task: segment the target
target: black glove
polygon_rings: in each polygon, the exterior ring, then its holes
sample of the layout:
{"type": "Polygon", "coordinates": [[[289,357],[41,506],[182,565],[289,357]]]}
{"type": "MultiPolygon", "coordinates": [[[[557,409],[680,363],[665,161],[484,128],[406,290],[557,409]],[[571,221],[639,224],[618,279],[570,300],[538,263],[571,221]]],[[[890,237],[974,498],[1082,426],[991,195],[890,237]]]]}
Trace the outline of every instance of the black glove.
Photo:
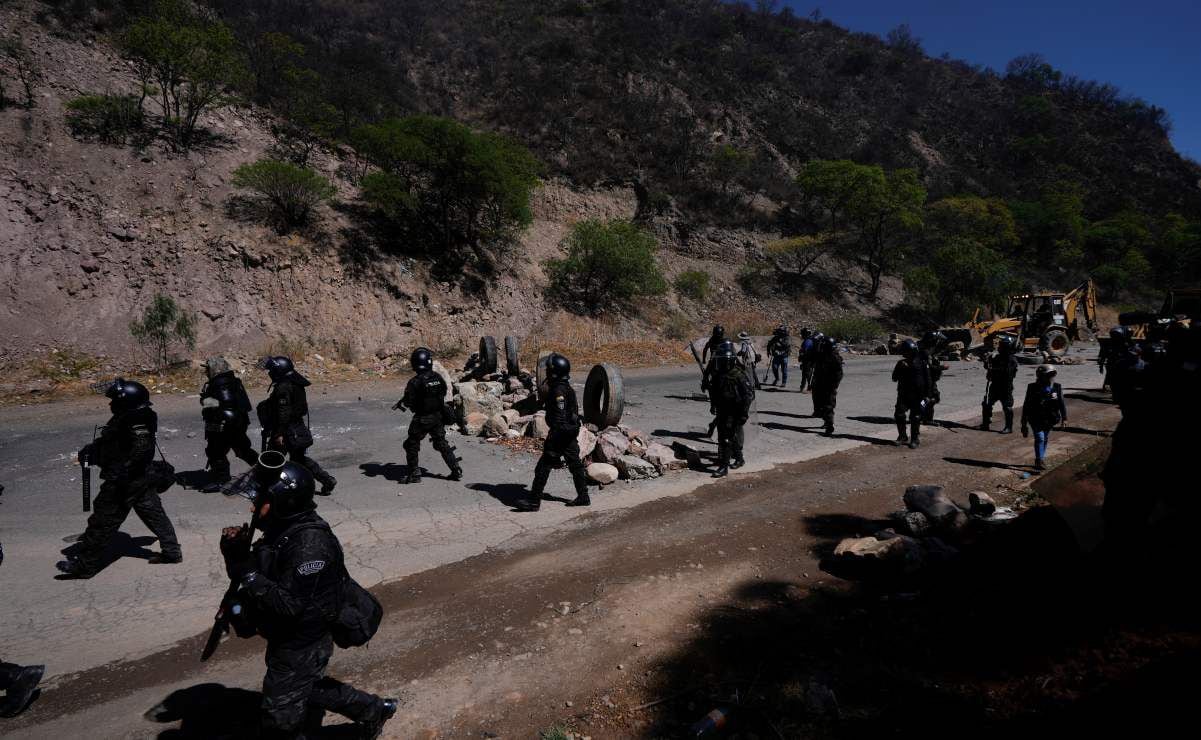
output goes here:
{"type": "Polygon", "coordinates": [[[82,461],[89,460],[91,453],[93,445],[90,443],[81,448],[77,454],[78,459],[82,461]]]}
{"type": "Polygon", "coordinates": [[[393,405],[392,409],[395,410],[405,411],[407,410],[404,404],[403,400],[399,400],[393,405]]]}
{"type": "Polygon", "coordinates": [[[223,529],[220,544],[220,550],[224,558],[228,575],[233,580],[240,580],[244,574],[254,569],[254,565],[250,549],[252,532],[248,524],[244,524],[240,527],[228,527],[223,529]]]}

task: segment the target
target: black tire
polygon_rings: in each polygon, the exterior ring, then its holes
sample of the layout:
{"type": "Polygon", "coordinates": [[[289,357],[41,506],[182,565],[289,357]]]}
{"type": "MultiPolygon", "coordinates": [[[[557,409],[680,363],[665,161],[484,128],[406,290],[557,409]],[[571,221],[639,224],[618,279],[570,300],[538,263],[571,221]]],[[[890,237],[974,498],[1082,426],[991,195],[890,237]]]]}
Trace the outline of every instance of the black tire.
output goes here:
{"type": "Polygon", "coordinates": [[[588,376],[584,388],[583,405],[584,421],[595,424],[600,430],[617,425],[621,420],[624,409],[624,392],[623,381],[620,369],[607,363],[594,365],[588,376]]]}
{"type": "Polygon", "coordinates": [[[1064,355],[1071,346],[1071,341],[1067,333],[1063,329],[1055,328],[1047,331],[1042,337],[1040,343],[1040,349],[1052,356],[1058,357],[1064,355]]]}
{"type": "Polygon", "coordinates": [[[513,336],[506,336],[504,339],[506,370],[509,375],[516,375],[520,372],[519,359],[519,342],[517,338],[513,336]]]}
{"type": "Polygon", "coordinates": [[[496,343],[494,338],[490,336],[486,336],[480,338],[479,349],[479,353],[480,369],[482,374],[490,374],[496,372],[498,365],[498,359],[496,343]]]}

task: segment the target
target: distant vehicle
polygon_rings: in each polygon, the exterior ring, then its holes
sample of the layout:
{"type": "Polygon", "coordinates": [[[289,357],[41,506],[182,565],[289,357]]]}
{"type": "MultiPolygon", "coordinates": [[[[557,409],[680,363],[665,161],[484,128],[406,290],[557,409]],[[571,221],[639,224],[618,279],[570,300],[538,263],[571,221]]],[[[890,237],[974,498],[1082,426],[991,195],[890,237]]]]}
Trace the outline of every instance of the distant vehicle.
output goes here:
{"type": "Polygon", "coordinates": [[[1169,289],[1159,312],[1143,311],[1124,312],[1119,317],[1120,324],[1131,328],[1133,337],[1137,339],[1155,338],[1157,333],[1164,331],[1174,322],[1180,322],[1190,326],[1192,320],[1201,315],[1201,287],[1169,289]]]}
{"type": "Polygon", "coordinates": [[[1090,279],[1067,293],[1045,293],[1011,295],[1006,309],[1001,318],[981,319],[981,309],[977,308],[971,320],[962,328],[942,329],[950,341],[962,341],[965,346],[976,346],[973,336],[978,335],[983,349],[992,350],[1001,334],[1013,336],[1021,349],[1035,349],[1054,356],[1061,356],[1069,349],[1073,341],[1091,337],[1096,330],[1096,287],[1090,279]]]}

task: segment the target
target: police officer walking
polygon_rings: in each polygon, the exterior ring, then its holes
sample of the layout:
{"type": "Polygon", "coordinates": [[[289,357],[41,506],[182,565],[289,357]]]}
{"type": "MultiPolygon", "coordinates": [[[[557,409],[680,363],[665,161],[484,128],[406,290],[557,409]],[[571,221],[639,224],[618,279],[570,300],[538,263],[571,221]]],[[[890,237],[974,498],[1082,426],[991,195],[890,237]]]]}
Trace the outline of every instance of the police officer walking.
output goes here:
{"type": "Polygon", "coordinates": [[[788,379],[788,364],[791,353],[791,340],[786,326],[780,325],[774,330],[773,335],[767,345],[767,351],[771,360],[772,384],[786,387],[788,379]]]}
{"type": "Polygon", "coordinates": [[[378,738],[385,722],[395,714],[398,702],[358,690],[325,675],[334,648],[331,627],[341,605],[343,589],[347,578],[342,548],[327,522],[315,511],[313,476],[305,467],[291,460],[274,469],[259,465],[254,471],[255,485],[238,492],[252,501],[252,524],[223,529],[220,546],[231,582],[236,584],[243,616],[266,641],[266,672],[262,689],[261,718],[262,737],[299,738],[319,730],[326,710],[338,713],[356,722],[363,737],[378,738]],[[255,527],[264,535],[251,546],[255,527]]]}
{"type": "Polygon", "coordinates": [[[930,382],[928,368],[920,355],[917,344],[912,339],[906,339],[899,345],[903,357],[897,363],[892,374],[892,380],[897,383],[897,400],[894,409],[894,417],[898,430],[897,444],[907,444],[912,450],[920,445],[920,430],[929,392],[930,382]]]}
{"type": "Polygon", "coordinates": [[[938,384],[944,372],[949,368],[937,359],[937,355],[948,338],[940,331],[928,331],[918,343],[921,358],[929,370],[930,388],[923,420],[927,424],[933,423],[935,407],[941,400],[938,384]]]}
{"type": "Polygon", "coordinates": [[[548,381],[544,407],[549,433],[543,444],[543,452],[537,464],[529,498],[518,503],[516,508],[526,511],[538,511],[551,469],[562,460],[570,470],[576,493],[575,500],[568,502],[566,506],[587,506],[591,503],[587,487],[587,473],[580,454],[578,437],[581,426],[576,395],[570,383],[570,361],[560,354],[551,354],[548,359],[546,369],[548,381]]]}
{"type": "Polygon", "coordinates": [[[101,430],[99,438],[79,451],[79,458],[99,466],[102,483],[77,551],[55,566],[70,577],[81,579],[91,578],[98,572],[101,559],[109,542],[132,509],[159,541],[160,551],[147,561],[152,564],[174,564],[182,561],[182,553],[174,528],[163,507],[157,488],[158,481],[153,479],[149,469],[156,452],[157,414],[152,410],[148,390],[140,383],[117,378],[106,390],[112,416],[101,430]]]}
{"type": "Polygon", "coordinates": [[[320,495],[330,495],[336,484],[336,479],[305,453],[314,441],[306,418],[308,414],[306,389],[311,383],[298,372],[289,358],[281,356],[266,357],[259,365],[268,372],[272,383],[269,397],[259,405],[258,412],[265,440],[265,448],[287,453],[288,457],[304,466],[321,485],[320,495]]]}
{"type": "Polygon", "coordinates": [[[1016,342],[1011,335],[1003,335],[998,339],[996,352],[985,359],[985,367],[988,386],[983,404],[983,415],[980,430],[989,430],[994,405],[1000,401],[1004,416],[1004,427],[1001,431],[1002,435],[1012,433],[1013,419],[1013,383],[1018,370],[1018,364],[1015,356],[1016,342]]]}
{"type": "Polygon", "coordinates": [[[837,343],[832,337],[823,337],[814,351],[812,371],[812,385],[813,415],[824,420],[824,435],[831,436],[834,431],[834,414],[837,402],[837,391],[843,377],[843,360],[838,352],[837,343]]]}
{"type": "Polygon", "coordinates": [[[258,456],[247,434],[252,406],[243,384],[223,357],[216,356],[206,359],[205,367],[208,380],[199,392],[205,426],[206,453],[211,482],[200,490],[206,493],[216,492],[231,478],[230,465],[226,455],[232,450],[238,458],[252,466],[257,462],[258,456]]]}
{"type": "Polygon", "coordinates": [[[730,468],[738,469],[745,464],[743,453],[744,432],[743,428],[749,417],[749,410],[754,400],[755,390],[738,361],[732,343],[727,341],[718,346],[714,359],[714,370],[709,387],[711,410],[714,415],[718,434],[718,467],[712,477],[718,478],[727,476],[730,468]]]}
{"type": "Polygon", "coordinates": [[[416,375],[407,383],[403,396],[393,407],[400,410],[409,410],[413,412],[404,446],[406,455],[407,473],[403,481],[407,484],[418,483],[421,478],[421,469],[419,465],[419,453],[422,440],[428,435],[435,450],[439,452],[450,471],[450,480],[455,481],[461,480],[463,474],[455,449],[446,439],[446,396],[448,388],[444,378],[433,370],[433,358],[430,350],[423,347],[413,351],[410,357],[410,364],[416,375]]]}

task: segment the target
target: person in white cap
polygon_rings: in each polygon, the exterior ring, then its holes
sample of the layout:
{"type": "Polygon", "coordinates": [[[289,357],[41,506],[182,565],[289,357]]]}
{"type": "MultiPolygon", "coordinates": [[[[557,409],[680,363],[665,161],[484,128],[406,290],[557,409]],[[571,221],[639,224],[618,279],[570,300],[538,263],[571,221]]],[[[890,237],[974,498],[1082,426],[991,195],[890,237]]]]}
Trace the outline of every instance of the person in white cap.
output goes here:
{"type": "Polygon", "coordinates": [[[1067,411],[1061,385],[1054,381],[1057,371],[1053,366],[1044,364],[1037,368],[1035,382],[1028,385],[1024,402],[1022,408],[1020,426],[1023,437],[1029,437],[1029,430],[1034,430],[1035,469],[1046,470],[1045,458],[1051,430],[1058,426],[1063,426],[1067,420],[1067,411]]]}

